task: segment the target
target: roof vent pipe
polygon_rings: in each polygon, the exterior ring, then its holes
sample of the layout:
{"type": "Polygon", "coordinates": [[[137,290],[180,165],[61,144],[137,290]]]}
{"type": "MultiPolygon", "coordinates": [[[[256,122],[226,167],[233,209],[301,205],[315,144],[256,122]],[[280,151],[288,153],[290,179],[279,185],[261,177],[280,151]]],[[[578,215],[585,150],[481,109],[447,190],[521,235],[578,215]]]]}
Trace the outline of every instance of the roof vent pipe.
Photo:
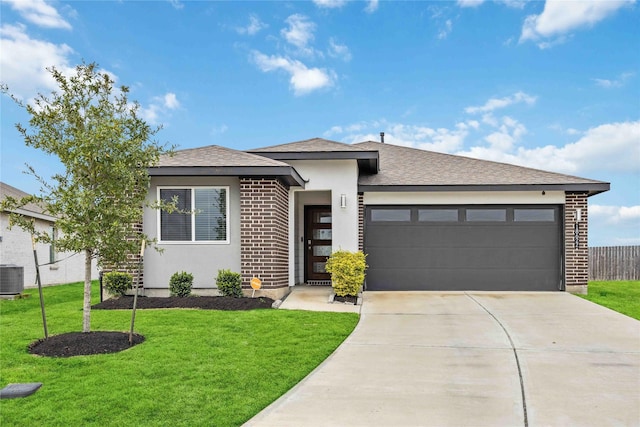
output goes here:
{"type": "Polygon", "coordinates": [[[384,143],[384,138],[385,134],[384,132],[380,132],[380,142],[383,143],[384,143]]]}

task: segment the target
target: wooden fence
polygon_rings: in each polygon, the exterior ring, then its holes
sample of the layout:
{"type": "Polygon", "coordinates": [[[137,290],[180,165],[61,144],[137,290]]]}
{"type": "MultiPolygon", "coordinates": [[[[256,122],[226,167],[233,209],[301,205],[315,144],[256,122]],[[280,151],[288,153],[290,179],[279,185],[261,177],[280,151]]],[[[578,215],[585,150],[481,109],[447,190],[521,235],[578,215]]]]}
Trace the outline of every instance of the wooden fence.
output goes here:
{"type": "Polygon", "coordinates": [[[589,247],[589,280],[640,280],[640,246],[615,246],[611,247],[589,247]]]}

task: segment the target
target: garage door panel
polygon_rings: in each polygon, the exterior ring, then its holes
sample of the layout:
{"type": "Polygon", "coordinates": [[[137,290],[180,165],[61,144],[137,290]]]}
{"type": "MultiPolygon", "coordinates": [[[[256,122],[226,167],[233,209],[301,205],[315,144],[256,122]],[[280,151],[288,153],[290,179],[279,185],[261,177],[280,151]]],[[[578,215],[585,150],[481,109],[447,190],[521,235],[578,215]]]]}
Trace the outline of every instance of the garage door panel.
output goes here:
{"type": "Polygon", "coordinates": [[[486,291],[528,291],[532,290],[527,284],[532,278],[537,282],[536,291],[557,291],[559,286],[560,278],[556,277],[553,270],[539,270],[535,269],[527,270],[463,269],[388,269],[377,271],[373,270],[367,274],[367,290],[417,290],[486,291]],[[368,280],[371,275],[377,276],[375,281],[368,280]]]}
{"type": "Polygon", "coordinates": [[[414,220],[420,216],[414,213],[412,222],[382,224],[369,221],[365,224],[365,251],[368,255],[367,289],[374,290],[530,290],[558,290],[561,273],[561,227],[558,221],[560,207],[553,205],[555,221],[539,222],[513,222],[513,207],[503,207],[509,213],[505,221],[495,222],[422,222],[414,220]]]}
{"type": "Polygon", "coordinates": [[[413,240],[417,240],[411,235],[414,231],[412,227],[390,226],[378,226],[368,239],[367,244],[371,247],[398,247],[405,246],[406,242],[410,242],[413,240]]]}

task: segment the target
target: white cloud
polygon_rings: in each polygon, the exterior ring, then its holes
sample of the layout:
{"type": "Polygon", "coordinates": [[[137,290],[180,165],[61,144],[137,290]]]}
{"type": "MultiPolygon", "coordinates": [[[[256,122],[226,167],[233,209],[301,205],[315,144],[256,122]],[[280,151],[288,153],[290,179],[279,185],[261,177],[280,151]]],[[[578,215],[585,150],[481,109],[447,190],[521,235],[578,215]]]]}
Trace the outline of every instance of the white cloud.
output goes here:
{"type": "Polygon", "coordinates": [[[511,96],[509,96],[502,98],[494,98],[490,99],[482,106],[474,106],[465,108],[465,112],[471,114],[491,112],[498,109],[504,108],[511,105],[524,102],[528,105],[533,105],[536,101],[537,97],[529,95],[520,91],[511,96]]]}
{"type": "Polygon", "coordinates": [[[438,39],[446,39],[451,32],[452,30],[452,21],[449,19],[444,22],[443,28],[441,28],[438,34],[438,39]]]}
{"type": "Polygon", "coordinates": [[[473,7],[477,7],[484,3],[485,0],[457,0],[457,3],[459,7],[466,8],[473,7]]]}
{"type": "Polygon", "coordinates": [[[593,79],[598,86],[605,88],[618,88],[624,86],[629,79],[636,74],[632,72],[621,73],[616,79],[611,80],[595,78],[593,79]]]}
{"type": "Polygon", "coordinates": [[[55,44],[47,41],[32,39],[26,32],[26,27],[21,24],[17,25],[4,25],[0,27],[0,67],[1,73],[0,80],[9,87],[10,92],[21,98],[33,98],[38,92],[49,91],[57,88],[57,84],[46,68],[54,66],[64,74],[69,74],[73,72],[73,67],[69,65],[71,56],[75,51],[66,44],[55,44]]]}
{"type": "Polygon", "coordinates": [[[313,0],[314,3],[317,7],[322,8],[330,9],[333,8],[340,8],[344,6],[347,2],[346,0],[313,0]]]}
{"type": "Polygon", "coordinates": [[[64,29],[70,30],[72,27],[58,12],[54,7],[48,4],[43,0],[4,0],[10,4],[12,9],[16,10],[24,19],[34,24],[42,27],[64,29]]]}
{"type": "Polygon", "coordinates": [[[528,0],[500,0],[499,3],[501,3],[507,6],[508,7],[516,9],[523,9],[527,1],[528,0]]]}
{"type": "Polygon", "coordinates": [[[433,128],[426,126],[392,123],[385,120],[362,122],[351,124],[347,126],[335,126],[325,132],[324,136],[342,135],[341,140],[350,143],[360,142],[369,140],[378,141],[380,131],[385,131],[385,143],[419,148],[427,150],[442,152],[450,152],[460,149],[463,145],[465,139],[469,132],[469,127],[474,127],[474,124],[459,122],[454,129],[438,128],[433,128]]]}
{"type": "Polygon", "coordinates": [[[527,132],[525,125],[510,117],[505,116],[488,125],[496,129],[486,132],[478,121],[472,120],[457,123],[451,128],[436,128],[398,123],[392,123],[385,120],[359,122],[348,126],[335,126],[324,133],[325,137],[339,135],[341,140],[347,142],[360,142],[366,140],[378,140],[380,131],[385,131],[385,142],[401,145],[495,161],[552,171],[574,174],[591,171],[601,171],[621,173],[640,173],[640,121],[603,124],[586,130],[577,141],[561,146],[549,145],[531,148],[522,147],[517,145],[527,132]],[[465,140],[471,132],[482,134],[484,131],[483,143],[464,148],[465,140]]]}
{"type": "Polygon", "coordinates": [[[309,68],[302,62],[285,57],[273,55],[269,56],[257,51],[253,51],[251,58],[263,72],[268,72],[276,70],[282,70],[286,72],[290,75],[290,85],[296,96],[303,95],[323,88],[332,86],[336,78],[335,73],[330,70],[315,68],[309,68]]]}
{"type": "Polygon", "coordinates": [[[217,136],[226,133],[227,129],[228,131],[228,126],[225,124],[223,124],[219,126],[214,126],[210,131],[210,135],[213,136],[217,136]]]}
{"type": "Polygon", "coordinates": [[[520,147],[509,152],[496,147],[472,147],[468,150],[456,153],[471,157],[516,164],[524,166],[573,174],[587,171],[640,172],[640,121],[604,124],[587,130],[582,137],[575,142],[560,146],[549,145],[541,147],[529,148],[520,147]]]}
{"type": "Polygon", "coordinates": [[[169,92],[162,96],[154,97],[148,107],[140,107],[140,116],[145,120],[151,124],[158,124],[161,116],[166,116],[170,111],[178,109],[180,107],[180,103],[174,93],[169,92]]]}
{"type": "Polygon", "coordinates": [[[184,4],[182,1],[178,0],[168,0],[169,2],[175,9],[180,10],[184,8],[184,4]]]}
{"type": "Polygon", "coordinates": [[[314,39],[314,32],[316,28],[316,24],[310,21],[308,17],[300,14],[295,14],[288,17],[285,21],[289,26],[288,28],[284,28],[281,30],[281,34],[287,42],[297,47],[302,50],[308,49],[307,45],[314,39]]]}
{"type": "MultiPolygon", "coordinates": [[[[603,218],[606,222],[615,224],[619,223],[636,222],[640,225],[640,206],[621,206],[599,205],[589,205],[589,209],[588,212],[590,217],[603,218]]],[[[637,230],[640,234],[640,229],[637,230]]]]}
{"type": "Polygon", "coordinates": [[[636,0],[603,0],[581,1],[547,0],[543,12],[539,15],[529,15],[524,22],[520,39],[521,43],[528,40],[538,42],[539,48],[547,48],[558,42],[564,41],[563,37],[572,31],[580,28],[592,26],[616,12],[620,8],[634,3],[636,0]],[[557,38],[551,41],[544,39],[557,38]]]}
{"type": "Polygon", "coordinates": [[[349,49],[346,45],[342,45],[336,42],[335,38],[331,37],[329,41],[329,48],[328,52],[329,56],[336,58],[340,58],[347,62],[351,60],[352,56],[349,49]]]}
{"type": "Polygon", "coordinates": [[[505,115],[502,120],[502,124],[499,125],[497,130],[486,136],[484,140],[488,142],[491,149],[503,152],[511,150],[520,139],[527,131],[524,125],[513,119],[505,115]]]}
{"type": "Polygon", "coordinates": [[[367,13],[373,13],[378,10],[379,5],[379,1],[377,0],[369,0],[367,5],[364,10],[367,13]]]}
{"type": "Polygon", "coordinates": [[[240,34],[254,35],[263,29],[267,28],[268,25],[261,21],[257,15],[251,14],[249,17],[249,24],[245,27],[239,27],[235,30],[240,34]]]}
{"type": "Polygon", "coordinates": [[[164,102],[164,107],[168,109],[173,110],[179,108],[180,104],[175,94],[170,92],[166,94],[165,94],[163,98],[164,102]]]}

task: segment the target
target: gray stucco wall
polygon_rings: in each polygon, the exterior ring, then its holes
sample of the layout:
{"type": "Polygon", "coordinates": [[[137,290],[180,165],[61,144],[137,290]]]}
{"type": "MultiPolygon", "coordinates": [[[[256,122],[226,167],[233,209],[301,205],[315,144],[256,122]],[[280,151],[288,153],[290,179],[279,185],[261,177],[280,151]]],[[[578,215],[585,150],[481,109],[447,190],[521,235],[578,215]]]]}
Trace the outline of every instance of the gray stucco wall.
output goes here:
{"type": "MultiPolygon", "coordinates": [[[[5,213],[0,213],[0,264],[14,264],[24,268],[24,288],[31,288],[36,287],[36,274],[31,237],[29,233],[16,226],[9,229],[9,215],[5,213]]],[[[85,267],[85,257],[83,253],[75,254],[68,252],[57,252],[56,257],[58,263],[51,265],[42,265],[50,262],[50,246],[39,242],[36,247],[40,269],[41,281],[43,285],[53,285],[84,281],[85,267]]],[[[40,219],[35,219],[35,226],[38,231],[49,232],[53,226],[52,222],[40,219]]],[[[98,272],[95,259],[92,263],[92,279],[98,279],[98,272]]]]}
{"type": "MultiPolygon", "coordinates": [[[[147,199],[151,202],[156,200],[158,186],[229,186],[229,243],[181,243],[157,244],[158,248],[164,249],[162,254],[150,247],[145,253],[144,266],[144,289],[168,289],[169,280],[172,274],[179,271],[185,271],[194,275],[194,289],[207,289],[215,288],[215,278],[219,269],[229,269],[235,272],[241,272],[240,251],[240,186],[238,178],[230,177],[153,177],[147,199]]],[[[144,215],[144,231],[150,238],[157,238],[158,218],[158,210],[146,209],[144,215]]]]}

